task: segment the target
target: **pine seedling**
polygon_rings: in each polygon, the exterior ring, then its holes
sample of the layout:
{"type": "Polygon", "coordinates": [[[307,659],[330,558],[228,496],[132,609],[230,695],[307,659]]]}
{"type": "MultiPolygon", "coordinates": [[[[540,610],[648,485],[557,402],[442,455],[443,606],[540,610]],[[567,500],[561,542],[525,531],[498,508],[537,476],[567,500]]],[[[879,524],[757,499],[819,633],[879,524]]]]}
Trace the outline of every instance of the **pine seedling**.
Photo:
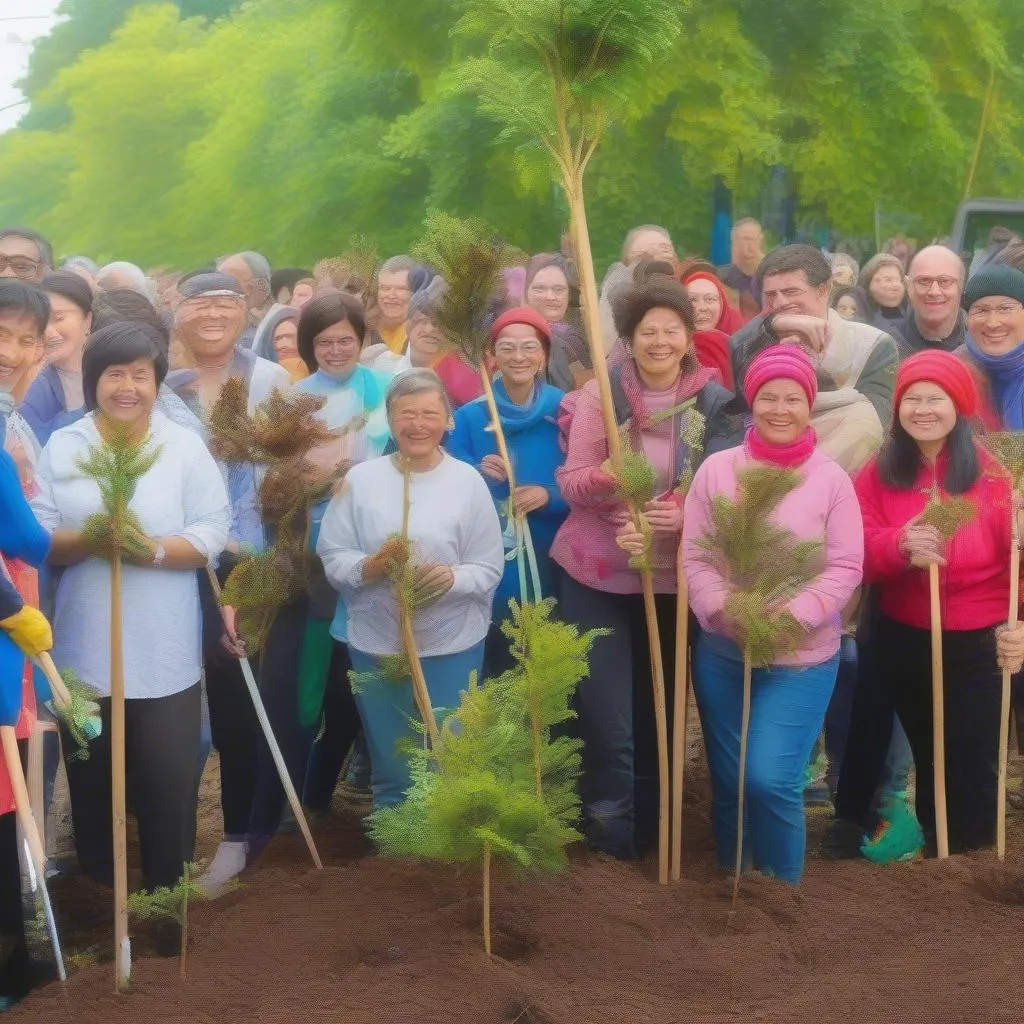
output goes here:
{"type": "MultiPolygon", "coordinates": [[[[1014,629],[1018,623],[1019,599],[1020,544],[1017,502],[1024,476],[1024,430],[986,435],[983,441],[1010,477],[1012,492],[1009,510],[1012,543],[1010,550],[1010,589],[1007,628],[1014,629]]],[[[1001,722],[999,740],[999,764],[997,790],[996,853],[1000,860],[1005,859],[1006,831],[1006,795],[1011,693],[1011,674],[1004,670],[1002,676],[1001,722]]]]}
{"type": "Polygon", "coordinates": [[[802,478],[796,471],[767,465],[755,464],[737,473],[737,494],[733,500],[719,493],[711,501],[709,529],[698,543],[705,559],[719,570],[730,590],[724,612],[734,623],[744,662],[743,695],[738,794],[737,843],[732,902],[733,911],[738,898],[743,846],[746,749],[749,729],[752,668],[771,665],[779,656],[796,650],[805,628],[783,607],[819,574],[823,549],[822,542],[799,541],[790,531],[775,524],[770,517],[784,497],[801,484],[802,478]]]}
{"type": "Polygon", "coordinates": [[[161,449],[145,440],[135,442],[123,426],[108,423],[108,434],[101,444],[92,447],[78,461],[79,470],[98,483],[107,518],[92,517],[92,535],[104,537],[110,553],[111,577],[110,604],[110,666],[112,785],[112,817],[114,826],[115,983],[119,990],[127,986],[130,976],[130,947],[127,912],[127,858],[125,754],[125,721],[123,647],[123,617],[121,580],[122,554],[140,554],[141,528],[129,506],[139,480],[156,462],[161,449]]]}
{"type": "Polygon", "coordinates": [[[223,589],[224,601],[238,611],[238,630],[251,656],[263,649],[280,608],[304,594],[312,568],[312,557],[308,549],[309,508],[329,494],[336,481],[309,484],[307,456],[313,449],[339,437],[342,432],[329,429],[317,415],[325,405],[325,398],[277,389],[249,415],[247,385],[241,377],[227,380],[209,416],[210,448],[217,457],[230,462],[249,462],[266,468],[259,490],[263,520],[274,527],[275,543],[270,549],[243,557],[228,576],[223,589]]]}
{"type": "Polygon", "coordinates": [[[531,734],[525,726],[525,709],[519,701],[511,700],[509,687],[490,682],[480,687],[471,684],[457,708],[445,721],[431,750],[410,750],[412,785],[403,804],[375,812],[370,818],[370,833],[385,856],[416,856],[451,863],[480,863],[483,883],[483,929],[485,953],[491,954],[490,899],[492,861],[497,861],[519,870],[558,870],[566,865],[565,848],[580,837],[573,826],[580,806],[575,790],[579,753],[567,757],[566,780],[554,799],[536,796],[531,734]]]}
{"type": "MultiPolygon", "coordinates": [[[[177,923],[181,930],[180,963],[180,978],[185,981],[187,974],[188,917],[190,902],[209,900],[209,895],[196,880],[201,874],[196,864],[185,864],[181,878],[175,887],[159,887],[152,891],[141,891],[129,894],[127,903],[129,915],[137,920],[167,920],[177,923]]],[[[237,880],[232,880],[218,890],[218,896],[233,891],[241,887],[237,880]]]]}
{"type": "Polygon", "coordinates": [[[524,709],[531,737],[536,797],[551,799],[551,790],[574,778],[578,768],[578,753],[582,744],[564,737],[551,741],[550,729],[576,716],[571,707],[572,696],[580,682],[588,673],[588,659],[594,643],[599,637],[610,635],[610,629],[592,630],[582,634],[574,627],[552,618],[555,601],[550,599],[534,604],[510,603],[511,616],[502,623],[501,630],[510,641],[510,652],[517,666],[502,675],[495,685],[507,688],[509,703],[520,705],[524,709]]]}
{"type": "Polygon", "coordinates": [[[940,497],[935,496],[926,506],[922,514],[921,523],[936,528],[944,539],[950,540],[958,530],[972,520],[976,514],[975,505],[968,499],[952,496],[940,497]]]}
{"type": "Polygon", "coordinates": [[[84,682],[71,669],[66,669],[60,673],[71,700],[66,704],[52,698],[49,705],[60,722],[77,745],[77,749],[66,753],[68,761],[89,760],[89,742],[100,734],[101,724],[99,707],[100,693],[84,682]]]}

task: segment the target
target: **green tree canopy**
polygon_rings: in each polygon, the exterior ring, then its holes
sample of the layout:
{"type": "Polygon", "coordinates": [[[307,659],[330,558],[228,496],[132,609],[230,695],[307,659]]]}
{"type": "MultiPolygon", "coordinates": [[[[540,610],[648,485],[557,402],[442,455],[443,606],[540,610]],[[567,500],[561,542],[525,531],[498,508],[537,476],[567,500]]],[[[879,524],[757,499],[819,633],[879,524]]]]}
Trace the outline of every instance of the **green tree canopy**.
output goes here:
{"type": "MultiPolygon", "coordinates": [[[[498,137],[488,104],[454,85],[467,65],[493,57],[465,15],[482,6],[469,0],[391,0],[386,5],[349,0],[63,0],[64,21],[37,44],[23,85],[32,104],[20,127],[0,136],[0,223],[29,222],[53,238],[58,251],[189,266],[235,248],[260,248],[277,264],[304,264],[345,249],[352,235],[371,237],[385,254],[410,248],[429,209],[485,219],[517,246],[530,251],[555,247],[565,226],[565,207],[539,143],[498,137]]],[[[661,222],[672,231],[680,251],[699,252],[708,247],[711,184],[718,175],[733,189],[738,213],[759,215],[771,167],[787,167],[802,209],[846,235],[871,236],[876,207],[900,213],[901,225],[926,238],[946,232],[976,162],[971,188],[976,195],[1024,196],[1024,25],[1015,0],[798,0],[781,5],[750,0],[691,0],[678,4],[683,28],[666,69],[629,87],[623,118],[611,125],[587,172],[591,240],[600,263],[614,259],[626,229],[639,222],[661,222]]],[[[516,17],[551,17],[561,0],[515,0],[516,17]]]]}

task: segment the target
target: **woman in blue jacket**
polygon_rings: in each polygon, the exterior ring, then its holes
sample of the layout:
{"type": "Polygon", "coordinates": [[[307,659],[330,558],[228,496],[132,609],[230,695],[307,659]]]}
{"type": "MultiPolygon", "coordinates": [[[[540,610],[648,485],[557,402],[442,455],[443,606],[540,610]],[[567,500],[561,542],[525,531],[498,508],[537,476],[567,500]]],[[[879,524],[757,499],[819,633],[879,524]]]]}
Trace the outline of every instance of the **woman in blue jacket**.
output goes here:
{"type": "Polygon", "coordinates": [[[556,533],[569,512],[555,479],[555,472],[565,458],[559,442],[558,412],[564,393],[545,382],[545,366],[551,350],[550,327],[541,315],[529,307],[517,307],[502,313],[490,331],[490,349],[498,372],[492,387],[509,453],[516,487],[511,499],[514,511],[524,518],[528,528],[517,537],[514,517],[508,515],[509,485],[484,397],[461,407],[455,414],[454,427],[447,446],[451,455],[478,468],[487,482],[502,519],[507,559],[504,574],[495,596],[493,622],[486,646],[485,669],[490,676],[510,667],[509,644],[499,627],[508,614],[509,600],[538,600],[552,595],[553,577],[548,553],[556,533]]]}

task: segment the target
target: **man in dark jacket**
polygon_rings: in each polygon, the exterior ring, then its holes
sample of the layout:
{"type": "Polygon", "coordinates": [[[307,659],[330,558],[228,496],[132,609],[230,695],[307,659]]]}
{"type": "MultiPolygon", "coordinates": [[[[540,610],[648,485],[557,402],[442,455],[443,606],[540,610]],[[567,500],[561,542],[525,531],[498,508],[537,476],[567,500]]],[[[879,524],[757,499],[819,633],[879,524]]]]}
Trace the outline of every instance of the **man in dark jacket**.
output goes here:
{"type": "Polygon", "coordinates": [[[960,307],[965,277],[965,269],[962,260],[954,251],[943,245],[933,245],[921,249],[911,261],[906,280],[910,309],[904,319],[893,324],[893,335],[897,342],[901,361],[922,350],[936,348],[951,352],[966,342],[967,333],[966,315],[960,307]]]}

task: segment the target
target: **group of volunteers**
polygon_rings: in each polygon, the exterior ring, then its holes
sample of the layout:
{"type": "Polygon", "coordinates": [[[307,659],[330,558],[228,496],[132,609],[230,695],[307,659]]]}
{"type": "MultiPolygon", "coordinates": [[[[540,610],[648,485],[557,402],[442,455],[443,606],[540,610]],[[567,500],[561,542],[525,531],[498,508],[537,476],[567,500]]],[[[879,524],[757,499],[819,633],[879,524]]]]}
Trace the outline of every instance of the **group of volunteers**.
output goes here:
{"type": "MultiPolygon", "coordinates": [[[[598,314],[619,433],[651,466],[657,485],[639,523],[629,512],[614,474],[571,253],[542,253],[507,274],[487,320],[487,364],[509,461],[502,457],[479,373],[445,342],[441,313],[448,286],[434,269],[401,255],[385,260],[368,280],[341,257],[275,272],[258,252],[234,253],[190,274],[152,273],[122,261],[101,267],[82,255],[56,261],[50,243],[29,228],[0,228],[0,408],[13,527],[0,529],[2,625],[27,656],[44,651],[100,694],[102,726],[83,759],[67,729],[61,735],[79,871],[106,885],[113,881],[110,718],[111,545],[121,554],[127,786],[147,888],[174,885],[194,855],[199,784],[211,745],[218,752],[224,836],[200,883],[214,896],[289,825],[285,797],[241,672],[247,650],[230,606],[223,615],[207,567],[223,585],[233,567],[276,542],[260,498],[267,467],[224,457],[209,419],[229,380],[242,383],[250,415],[277,391],[321,399],[316,416],[331,433],[308,456],[307,471],[331,493],[308,510],[308,544],[318,557],[305,589],[279,608],[253,668],[292,782],[310,811],[327,813],[342,773],[379,808],[400,802],[411,781],[402,746],[418,736],[412,681],[351,684],[393,671],[404,623],[391,572],[403,528],[412,544],[413,635],[437,719],[456,707],[473,673],[493,678],[512,663],[502,626],[512,599],[556,597],[556,615],[583,631],[600,627],[570,725],[583,744],[582,829],[591,848],[625,859],[646,854],[658,832],[658,758],[644,599],[634,556],[649,552],[669,704],[673,701],[679,547],[689,592],[692,681],[710,774],[715,848],[722,869],[734,867],[743,679],[742,639],[729,602],[739,584],[706,552],[716,499],[735,498],[749,466],[791,469],[799,481],[774,508],[772,523],[820,549],[816,576],[777,608],[798,624],[798,643],[754,672],[746,765],[746,865],[796,885],[805,867],[807,771],[823,736],[827,797],[836,809],[822,848],[828,857],[857,856],[915,779],[914,810],[924,838],[893,856],[914,856],[935,849],[929,567],[938,566],[942,632],[949,845],[954,852],[991,846],[995,837],[1002,671],[1024,663],[1024,625],[1007,627],[1016,494],[983,436],[1024,429],[1024,246],[1013,243],[969,276],[960,255],[942,245],[874,256],[861,270],[850,257],[795,243],[766,252],[759,223],[738,221],[728,267],[678,255],[664,227],[637,226],[603,279],[598,314]],[[116,540],[94,527],[104,496],[84,462],[106,442],[124,435],[152,454],[130,497],[131,535],[116,540]],[[971,508],[951,537],[923,514],[928,503],[958,498],[971,508]],[[524,535],[531,583],[523,594],[524,535]]],[[[31,986],[12,790],[0,769],[0,996],[17,999],[31,986]]],[[[30,661],[25,664],[18,737],[30,736],[38,716],[30,661]]],[[[48,794],[58,762],[46,758],[48,794]]]]}

